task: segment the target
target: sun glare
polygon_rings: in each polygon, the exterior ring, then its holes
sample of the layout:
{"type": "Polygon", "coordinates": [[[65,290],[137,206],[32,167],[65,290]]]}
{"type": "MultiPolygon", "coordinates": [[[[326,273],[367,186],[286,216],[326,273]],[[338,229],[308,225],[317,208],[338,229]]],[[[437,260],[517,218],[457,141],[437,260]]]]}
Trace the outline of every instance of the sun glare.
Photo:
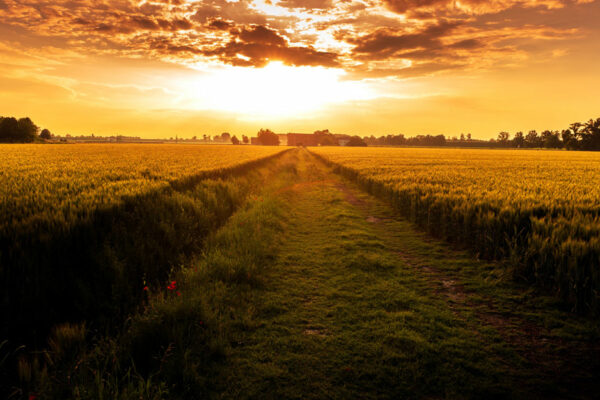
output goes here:
{"type": "Polygon", "coordinates": [[[287,66],[280,62],[270,62],[265,68],[228,67],[215,72],[198,80],[194,85],[188,86],[194,107],[239,113],[247,119],[274,119],[282,117],[298,116],[302,117],[319,110],[328,104],[352,100],[368,99],[374,97],[369,88],[364,83],[345,81],[340,79],[344,74],[343,70],[320,67],[295,67],[287,66]]]}

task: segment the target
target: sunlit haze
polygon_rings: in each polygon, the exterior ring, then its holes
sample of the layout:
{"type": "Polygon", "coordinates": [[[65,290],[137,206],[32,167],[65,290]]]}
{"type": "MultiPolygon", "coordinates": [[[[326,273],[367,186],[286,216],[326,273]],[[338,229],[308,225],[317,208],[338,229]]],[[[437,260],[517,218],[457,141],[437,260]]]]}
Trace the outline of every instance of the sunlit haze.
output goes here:
{"type": "Polygon", "coordinates": [[[280,132],[308,132],[328,128],[331,132],[363,135],[406,134],[443,134],[450,136],[468,132],[479,138],[491,138],[501,130],[562,129],[570,123],[598,117],[600,84],[598,65],[600,61],[600,1],[586,0],[504,0],[500,1],[402,0],[237,0],[167,1],[89,0],[28,1],[0,0],[0,115],[27,116],[57,134],[135,135],[145,137],[212,135],[225,131],[253,136],[260,127],[280,132]]]}
{"type": "Polygon", "coordinates": [[[310,117],[311,113],[317,113],[327,105],[352,100],[362,100],[374,97],[372,89],[366,84],[355,81],[340,81],[345,72],[339,69],[309,66],[292,67],[275,60],[262,68],[229,67],[198,78],[194,83],[186,80],[181,82],[186,89],[181,90],[189,100],[187,107],[194,109],[211,109],[240,114],[240,118],[258,122],[279,119],[285,117],[310,117]]]}

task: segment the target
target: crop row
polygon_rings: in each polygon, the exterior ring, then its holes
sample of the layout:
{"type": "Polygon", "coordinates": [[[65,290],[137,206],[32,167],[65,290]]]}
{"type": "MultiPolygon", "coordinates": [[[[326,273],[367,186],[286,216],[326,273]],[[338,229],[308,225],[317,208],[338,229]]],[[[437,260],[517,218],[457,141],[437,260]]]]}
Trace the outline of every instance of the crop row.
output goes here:
{"type": "Polygon", "coordinates": [[[506,260],[515,276],[550,289],[579,311],[598,311],[600,306],[600,153],[548,151],[425,149],[375,148],[341,149],[333,148],[317,148],[315,152],[372,193],[386,198],[406,217],[438,237],[471,249],[484,258],[506,260]]]}

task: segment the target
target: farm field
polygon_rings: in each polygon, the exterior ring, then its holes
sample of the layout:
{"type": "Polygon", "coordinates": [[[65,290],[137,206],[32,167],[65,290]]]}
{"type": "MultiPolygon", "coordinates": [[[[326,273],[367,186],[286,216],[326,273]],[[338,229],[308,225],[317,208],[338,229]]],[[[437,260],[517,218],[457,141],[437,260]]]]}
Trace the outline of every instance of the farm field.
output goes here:
{"type": "Polygon", "coordinates": [[[0,306],[2,336],[29,344],[45,342],[48,331],[56,322],[85,319],[97,329],[103,329],[113,321],[125,318],[140,302],[144,295],[140,290],[145,284],[166,278],[172,268],[199,249],[208,234],[224,222],[244,200],[250,188],[249,181],[232,177],[249,170],[283,149],[265,147],[129,144],[87,144],[83,145],[0,145],[3,163],[0,167],[0,282],[3,287],[0,306]]]}
{"type": "MultiPolygon", "coordinates": [[[[0,337],[0,397],[15,398],[138,399],[345,398],[522,398],[591,399],[600,389],[600,324],[591,309],[576,310],[573,303],[518,276],[501,252],[474,257],[474,247],[450,245],[451,235],[440,234],[405,211],[393,189],[408,186],[414,199],[450,196],[472,202],[481,205],[489,203],[486,216],[493,220],[494,208],[545,211],[551,204],[533,191],[526,196],[538,207],[526,208],[528,202],[501,198],[490,182],[501,182],[499,163],[509,167],[511,158],[536,183],[536,154],[547,169],[555,169],[562,152],[502,152],[479,150],[310,148],[288,149],[262,147],[182,146],[197,167],[186,165],[176,146],[167,146],[161,157],[172,160],[172,167],[153,171],[160,186],[155,187],[139,156],[148,145],[132,145],[114,158],[138,160],[131,182],[148,182],[146,191],[139,190],[110,203],[91,203],[96,211],[46,227],[45,236],[0,241],[3,330],[0,337]],[[221,170],[203,170],[202,162],[191,154],[202,155],[221,170]],[[465,176],[480,171],[488,178],[474,181],[465,176]],[[489,187],[485,195],[468,184],[489,187]],[[408,184],[419,180],[423,193],[408,184]],[[465,168],[471,162],[479,168],[465,168]]],[[[588,153],[574,153],[558,163],[582,171],[583,186],[597,178],[594,158],[588,153]]],[[[596,200],[590,195],[570,208],[572,212],[591,216],[596,200]]],[[[546,193],[565,199],[557,203],[569,210],[567,194],[545,187],[546,193]]],[[[438,225],[446,233],[456,226],[440,217],[438,225]]],[[[414,201],[417,216],[422,214],[425,200],[414,201]]],[[[51,154],[44,161],[52,169],[51,154]]]]}
{"type": "Polygon", "coordinates": [[[37,225],[51,222],[67,224],[83,219],[100,207],[114,206],[126,197],[132,197],[162,188],[171,183],[191,177],[235,167],[241,164],[277,153],[282,150],[273,147],[211,146],[155,144],[80,144],[47,146],[20,144],[10,145],[0,144],[0,151],[3,161],[0,167],[0,231],[24,229],[27,225],[33,225],[31,229],[39,229],[37,225]]]}
{"type": "Polygon", "coordinates": [[[600,159],[599,153],[550,151],[430,149],[382,148],[315,148],[314,152],[339,167],[341,171],[372,193],[390,200],[402,215],[437,236],[472,250],[481,257],[491,259],[504,259],[508,261],[510,271],[514,276],[551,289],[576,310],[597,313],[600,303],[600,159]]]}

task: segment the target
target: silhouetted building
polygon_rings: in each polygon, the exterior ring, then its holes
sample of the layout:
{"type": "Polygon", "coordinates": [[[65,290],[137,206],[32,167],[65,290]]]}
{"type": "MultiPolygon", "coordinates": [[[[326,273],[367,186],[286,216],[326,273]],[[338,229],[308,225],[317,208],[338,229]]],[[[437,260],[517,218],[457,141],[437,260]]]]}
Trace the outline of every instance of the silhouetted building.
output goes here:
{"type": "Polygon", "coordinates": [[[313,134],[291,133],[287,133],[287,146],[318,146],[318,137],[313,134]]]}

